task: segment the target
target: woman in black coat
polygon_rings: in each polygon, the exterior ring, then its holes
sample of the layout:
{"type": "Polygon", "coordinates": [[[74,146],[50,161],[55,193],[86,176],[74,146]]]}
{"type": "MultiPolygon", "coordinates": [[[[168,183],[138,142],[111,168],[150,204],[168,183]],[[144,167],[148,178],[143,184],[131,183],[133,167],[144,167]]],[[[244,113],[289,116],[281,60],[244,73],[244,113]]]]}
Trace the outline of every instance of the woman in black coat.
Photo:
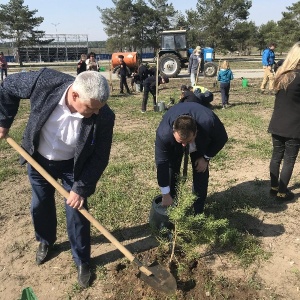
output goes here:
{"type": "Polygon", "coordinates": [[[296,159],[298,155],[300,144],[300,42],[297,42],[290,50],[282,65],[277,71],[275,77],[275,84],[274,86],[277,91],[275,101],[273,114],[269,126],[268,131],[272,134],[273,150],[270,166],[270,171],[271,187],[270,194],[276,196],[277,201],[289,201],[294,198],[294,194],[287,189],[293,170],[296,159]],[[282,168],[280,173],[280,166],[282,162],[282,168]]]}

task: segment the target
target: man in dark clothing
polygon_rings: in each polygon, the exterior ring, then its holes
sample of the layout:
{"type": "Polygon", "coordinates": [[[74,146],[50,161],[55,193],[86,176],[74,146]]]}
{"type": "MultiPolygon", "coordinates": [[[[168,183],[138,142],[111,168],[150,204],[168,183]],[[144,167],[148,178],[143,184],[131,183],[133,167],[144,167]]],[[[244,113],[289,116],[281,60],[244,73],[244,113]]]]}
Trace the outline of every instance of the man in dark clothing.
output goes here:
{"type": "Polygon", "coordinates": [[[128,75],[127,66],[124,60],[124,56],[122,55],[120,55],[118,56],[120,65],[119,71],[120,79],[120,94],[124,94],[124,89],[123,91],[124,85],[126,89],[128,94],[130,94],[130,91],[127,82],[126,78],[128,75]]]}
{"type": "Polygon", "coordinates": [[[162,195],[162,206],[171,206],[176,195],[176,191],[181,163],[185,147],[188,146],[192,165],[193,175],[193,188],[196,198],[193,206],[195,214],[199,214],[203,212],[205,201],[207,196],[207,192],[209,175],[209,160],[215,156],[224,146],[228,139],[226,131],[223,125],[215,113],[209,109],[196,103],[189,102],[187,103],[179,103],[170,108],[165,114],[156,132],[155,151],[155,159],[157,170],[157,179],[162,195]]]}
{"type": "Polygon", "coordinates": [[[181,88],[181,97],[179,101],[180,102],[193,102],[200,103],[200,99],[196,96],[192,90],[188,89],[186,85],[182,85],[181,88]]]}
{"type": "MultiPolygon", "coordinates": [[[[153,108],[155,112],[156,110],[156,77],[154,76],[150,76],[145,80],[143,85],[144,87],[144,91],[142,103],[142,113],[145,113],[149,94],[149,92],[152,94],[153,98],[153,108]]],[[[164,84],[169,82],[169,78],[166,76],[162,76],[164,77],[159,76],[158,79],[158,87],[160,84],[164,84]]]]}
{"type": "MultiPolygon", "coordinates": [[[[91,252],[90,237],[90,223],[78,210],[83,207],[88,210],[87,198],[94,193],[98,182],[109,161],[115,115],[106,103],[109,96],[109,86],[106,79],[98,72],[83,72],[75,77],[50,69],[44,68],[38,71],[28,72],[22,72],[10,75],[0,86],[0,139],[5,138],[17,113],[21,99],[30,99],[31,110],[22,141],[22,147],[56,180],[61,179],[62,185],[69,194],[65,201],[67,229],[72,255],[78,271],[78,284],[85,289],[89,284],[91,274],[89,265],[91,252]]],[[[49,252],[56,240],[57,221],[55,203],[55,188],[34,168],[28,163],[28,175],[32,190],[32,196],[30,209],[34,227],[36,239],[39,243],[36,255],[36,263],[39,265],[47,261],[49,252]]],[[[20,160],[25,163],[24,159],[20,160]]]]}
{"type": "MultiPolygon", "coordinates": [[[[156,76],[157,70],[155,66],[153,66],[149,68],[148,71],[148,76],[156,76]]],[[[159,72],[158,74],[160,74],[159,72]]]]}
{"type": "Polygon", "coordinates": [[[182,93],[179,102],[194,102],[202,105],[207,107],[211,107],[210,102],[213,101],[213,95],[210,91],[206,90],[203,94],[199,88],[196,88],[194,92],[193,89],[194,88],[190,86],[190,88],[189,88],[184,85],[181,88],[182,93]]]}
{"type": "Polygon", "coordinates": [[[140,90],[142,93],[143,89],[143,85],[144,79],[145,81],[148,77],[149,71],[146,65],[142,64],[141,64],[138,69],[139,78],[140,82],[140,90]]]}

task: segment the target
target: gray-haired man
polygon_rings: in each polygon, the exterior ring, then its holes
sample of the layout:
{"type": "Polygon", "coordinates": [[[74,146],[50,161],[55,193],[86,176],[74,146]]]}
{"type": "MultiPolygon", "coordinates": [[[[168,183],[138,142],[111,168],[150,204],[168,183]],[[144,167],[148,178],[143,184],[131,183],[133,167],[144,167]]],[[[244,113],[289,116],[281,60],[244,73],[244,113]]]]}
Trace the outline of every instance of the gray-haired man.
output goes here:
{"type": "MultiPolygon", "coordinates": [[[[54,179],[61,179],[64,188],[69,192],[69,196],[65,203],[67,223],[67,229],[73,257],[78,269],[78,283],[84,288],[89,285],[90,275],[90,224],[78,210],[82,207],[87,208],[87,198],[94,193],[97,182],[108,164],[112,140],[115,115],[106,103],[109,96],[109,86],[106,79],[97,72],[82,72],[76,78],[54,70],[44,68],[37,72],[23,72],[11,75],[0,85],[0,139],[6,136],[18,110],[20,99],[30,99],[31,110],[28,122],[23,137],[22,146],[54,179]]],[[[56,190],[28,163],[28,174],[32,189],[32,195],[31,212],[36,238],[40,243],[36,254],[36,264],[43,264],[47,259],[48,252],[56,240],[56,229],[57,223],[54,194],[56,190]]]]}

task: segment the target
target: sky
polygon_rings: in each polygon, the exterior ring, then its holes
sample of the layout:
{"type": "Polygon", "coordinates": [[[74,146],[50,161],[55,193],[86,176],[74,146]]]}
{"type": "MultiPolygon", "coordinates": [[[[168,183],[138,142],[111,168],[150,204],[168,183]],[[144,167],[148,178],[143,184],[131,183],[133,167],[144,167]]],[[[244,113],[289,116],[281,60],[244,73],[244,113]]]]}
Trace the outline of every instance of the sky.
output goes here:
{"type": "MultiPolygon", "coordinates": [[[[97,8],[98,5],[101,9],[113,7],[114,6],[111,0],[56,0],[24,0],[24,5],[28,6],[30,10],[38,10],[34,17],[44,17],[44,22],[37,28],[44,31],[48,34],[88,34],[88,41],[95,41],[106,40],[107,37],[103,29],[100,18],[100,13],[97,8]]],[[[282,12],[287,11],[286,7],[298,2],[297,0],[252,0],[252,8],[249,10],[250,14],[248,21],[254,21],[257,27],[258,26],[272,20],[277,21],[282,18],[282,12]]],[[[196,9],[197,0],[191,0],[187,1],[181,0],[169,0],[168,3],[172,3],[175,9],[184,13],[188,9],[196,9]]],[[[0,4],[7,4],[10,0],[0,0],[0,4]]]]}

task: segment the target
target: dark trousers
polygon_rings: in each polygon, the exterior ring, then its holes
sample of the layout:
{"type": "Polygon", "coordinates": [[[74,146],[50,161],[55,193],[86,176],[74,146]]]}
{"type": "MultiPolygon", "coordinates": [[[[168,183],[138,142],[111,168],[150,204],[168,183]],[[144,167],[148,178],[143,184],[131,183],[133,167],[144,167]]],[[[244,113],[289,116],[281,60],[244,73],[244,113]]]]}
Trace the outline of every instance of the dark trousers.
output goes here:
{"type": "MultiPolygon", "coordinates": [[[[37,241],[52,245],[56,240],[57,220],[54,193],[55,195],[55,188],[49,183],[28,163],[28,174],[32,189],[32,200],[30,209],[31,213],[37,241]]],[[[67,223],[67,230],[72,252],[73,258],[76,264],[89,263],[91,250],[90,243],[90,223],[78,210],[71,207],[65,203],[65,207],[67,223]]],[[[34,157],[38,163],[56,180],[61,179],[63,186],[69,193],[73,184],[73,160],[61,161],[51,161],[38,154],[34,157]]],[[[86,199],[83,206],[87,209],[86,199]]]]}
{"type": "MultiPolygon", "coordinates": [[[[205,202],[207,195],[209,176],[209,169],[202,173],[195,171],[195,161],[192,160],[193,178],[193,193],[197,196],[193,205],[195,214],[199,214],[203,212],[204,208],[205,202]]],[[[170,161],[169,167],[170,189],[170,193],[173,198],[175,198],[177,193],[177,189],[178,181],[180,174],[180,170],[183,154],[183,150],[181,154],[179,151],[175,151],[174,155],[170,161]]]]}
{"type": "Polygon", "coordinates": [[[142,111],[146,111],[147,104],[149,95],[149,93],[151,93],[153,97],[153,105],[155,110],[156,104],[156,91],[152,89],[151,90],[148,86],[144,86],[143,100],[142,103],[142,111]]]}
{"type": "Polygon", "coordinates": [[[4,75],[3,77],[4,74],[6,78],[7,76],[7,69],[2,69],[1,67],[1,78],[2,82],[4,78],[3,79],[4,75]]]}
{"type": "Polygon", "coordinates": [[[273,147],[273,151],[271,160],[270,165],[270,171],[271,187],[279,187],[279,193],[285,193],[287,189],[293,170],[296,159],[298,155],[300,144],[300,139],[296,139],[281,137],[276,135],[272,135],[273,147]],[[280,166],[283,160],[282,168],[280,173],[280,166]]]}
{"type": "Polygon", "coordinates": [[[221,96],[222,100],[222,104],[223,106],[229,103],[229,95],[230,87],[230,83],[222,83],[221,81],[220,86],[221,96]]]}
{"type": "Polygon", "coordinates": [[[140,92],[144,91],[143,90],[144,84],[143,85],[144,80],[148,78],[148,76],[140,76],[140,92]]]}
{"type": "Polygon", "coordinates": [[[126,77],[125,75],[120,75],[120,92],[122,93],[124,92],[123,87],[125,86],[127,93],[131,93],[130,92],[127,82],[126,77]]]}

